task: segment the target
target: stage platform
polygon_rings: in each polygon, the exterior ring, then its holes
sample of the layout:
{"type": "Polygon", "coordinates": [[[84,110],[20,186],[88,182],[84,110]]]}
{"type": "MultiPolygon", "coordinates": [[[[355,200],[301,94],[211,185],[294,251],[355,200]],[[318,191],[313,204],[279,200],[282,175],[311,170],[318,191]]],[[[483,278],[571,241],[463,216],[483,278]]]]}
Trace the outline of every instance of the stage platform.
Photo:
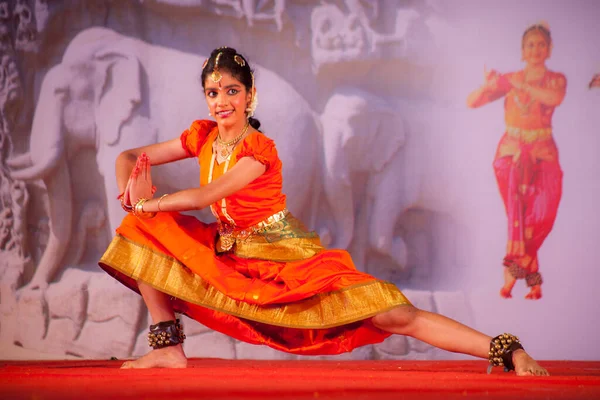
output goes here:
{"type": "Polygon", "coordinates": [[[486,374],[487,363],[483,361],[319,361],[315,360],[287,361],[200,359],[191,359],[187,369],[119,370],[122,361],[78,360],[58,361],[0,361],[0,399],[33,399],[38,400],[61,399],[159,399],[163,400],[204,399],[232,400],[237,399],[357,399],[500,399],[600,399],[600,362],[562,361],[539,362],[551,372],[549,377],[518,377],[513,373],[505,373],[496,368],[490,375],[486,374]]]}

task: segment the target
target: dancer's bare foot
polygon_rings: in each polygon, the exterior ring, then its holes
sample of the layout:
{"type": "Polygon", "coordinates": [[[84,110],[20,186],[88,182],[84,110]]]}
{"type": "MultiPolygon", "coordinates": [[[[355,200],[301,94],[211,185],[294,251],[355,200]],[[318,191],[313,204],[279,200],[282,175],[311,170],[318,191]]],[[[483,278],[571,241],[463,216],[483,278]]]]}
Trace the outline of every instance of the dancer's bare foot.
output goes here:
{"type": "Polygon", "coordinates": [[[500,296],[506,299],[512,298],[512,296],[511,292],[512,288],[507,288],[504,286],[503,286],[500,291],[500,296]]]}
{"type": "Polygon", "coordinates": [[[516,282],[516,280],[512,275],[507,267],[505,267],[504,270],[504,285],[501,289],[500,292],[500,296],[507,299],[512,298],[512,294],[511,293],[514,286],[516,282]]]}
{"type": "Polygon", "coordinates": [[[519,376],[550,376],[547,370],[539,365],[539,364],[522,349],[519,349],[513,352],[512,358],[515,369],[516,374],[519,376]]]}
{"type": "Polygon", "coordinates": [[[123,369],[154,368],[187,368],[187,359],[180,344],[175,346],[166,347],[159,349],[155,349],[143,356],[135,360],[125,362],[121,367],[123,369]]]}
{"type": "Polygon", "coordinates": [[[525,297],[526,299],[530,299],[535,300],[540,299],[542,296],[541,285],[534,285],[536,286],[532,286],[530,291],[525,297]]]}

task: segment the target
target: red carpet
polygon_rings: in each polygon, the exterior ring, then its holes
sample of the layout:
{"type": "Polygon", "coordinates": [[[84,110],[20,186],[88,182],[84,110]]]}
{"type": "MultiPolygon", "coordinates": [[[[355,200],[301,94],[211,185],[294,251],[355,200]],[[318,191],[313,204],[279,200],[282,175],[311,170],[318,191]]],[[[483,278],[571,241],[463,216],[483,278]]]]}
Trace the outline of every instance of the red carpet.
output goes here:
{"type": "Polygon", "coordinates": [[[483,361],[271,361],[204,359],[191,359],[189,369],[179,370],[154,369],[150,370],[120,370],[121,361],[0,361],[0,399],[174,399],[394,399],[477,399],[600,399],[600,362],[542,361],[552,376],[523,378],[495,369],[491,375],[486,374],[487,363],[483,361]]]}

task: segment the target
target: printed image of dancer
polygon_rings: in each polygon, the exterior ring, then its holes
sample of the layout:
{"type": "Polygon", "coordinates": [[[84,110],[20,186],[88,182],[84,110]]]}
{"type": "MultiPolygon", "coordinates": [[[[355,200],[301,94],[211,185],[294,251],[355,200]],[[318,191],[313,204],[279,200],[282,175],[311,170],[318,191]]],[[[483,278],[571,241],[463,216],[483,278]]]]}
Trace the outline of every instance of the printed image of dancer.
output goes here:
{"type": "Polygon", "coordinates": [[[518,279],[524,279],[530,290],[525,298],[536,300],[542,297],[542,276],[540,272],[538,253],[541,246],[553,227],[562,193],[562,182],[563,174],[559,162],[558,150],[553,138],[552,117],[555,110],[563,101],[566,91],[566,78],[562,73],[550,71],[546,66],[546,60],[551,56],[552,42],[550,31],[547,24],[537,24],[527,28],[522,37],[522,59],[526,64],[523,70],[503,74],[493,71],[484,70],[485,83],[468,96],[467,105],[473,109],[504,97],[506,129],[499,143],[493,165],[498,186],[506,210],[508,226],[508,238],[504,260],[504,284],[499,292],[502,297],[511,298],[514,285],[518,279]]]}

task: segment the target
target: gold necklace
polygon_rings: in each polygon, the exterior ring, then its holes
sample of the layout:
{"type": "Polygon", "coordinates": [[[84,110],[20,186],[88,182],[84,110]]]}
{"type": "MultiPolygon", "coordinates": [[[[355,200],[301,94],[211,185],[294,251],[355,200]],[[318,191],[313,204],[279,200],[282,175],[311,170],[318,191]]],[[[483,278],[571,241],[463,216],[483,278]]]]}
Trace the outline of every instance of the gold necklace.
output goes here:
{"type": "Polygon", "coordinates": [[[238,136],[231,140],[227,142],[223,141],[221,138],[220,133],[218,133],[217,139],[219,143],[220,144],[224,146],[229,146],[233,145],[238,142],[247,131],[249,127],[249,123],[247,122],[244,127],[242,131],[238,136]]]}

